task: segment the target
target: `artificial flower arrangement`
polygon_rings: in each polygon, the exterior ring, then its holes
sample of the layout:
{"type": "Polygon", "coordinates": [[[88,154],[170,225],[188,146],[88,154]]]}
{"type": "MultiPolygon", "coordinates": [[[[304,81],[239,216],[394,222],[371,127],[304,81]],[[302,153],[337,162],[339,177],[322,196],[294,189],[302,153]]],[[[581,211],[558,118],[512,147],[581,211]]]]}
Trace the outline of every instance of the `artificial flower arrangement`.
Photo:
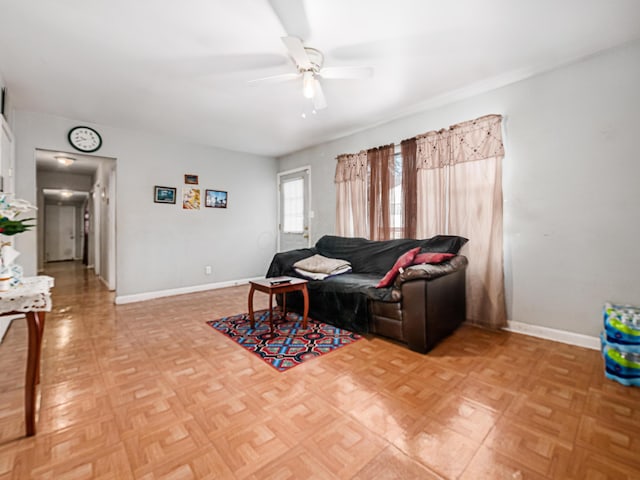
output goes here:
{"type": "MultiPolygon", "coordinates": [[[[32,210],[36,210],[36,207],[24,200],[18,199],[9,199],[8,195],[4,194],[0,194],[0,235],[12,236],[27,231],[36,225],[28,223],[36,218],[16,219],[20,214],[32,210]]],[[[14,263],[20,253],[8,242],[0,242],[0,291],[6,291],[10,287],[19,283],[22,277],[22,267],[14,263]]]]}
{"type": "Polygon", "coordinates": [[[35,226],[36,225],[25,223],[36,219],[34,218],[29,218],[16,220],[16,217],[25,212],[36,209],[37,208],[25,200],[17,199],[9,200],[7,195],[0,195],[0,234],[11,236],[26,231],[35,226]]]}

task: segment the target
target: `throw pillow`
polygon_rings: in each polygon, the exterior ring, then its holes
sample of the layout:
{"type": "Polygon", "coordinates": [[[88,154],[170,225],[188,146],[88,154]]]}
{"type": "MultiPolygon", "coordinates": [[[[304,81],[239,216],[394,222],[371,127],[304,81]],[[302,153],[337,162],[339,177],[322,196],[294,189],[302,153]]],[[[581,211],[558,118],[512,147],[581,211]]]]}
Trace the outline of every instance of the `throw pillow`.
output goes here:
{"type": "Polygon", "coordinates": [[[455,256],[455,254],[449,253],[435,253],[432,252],[428,253],[420,253],[415,256],[413,263],[413,265],[424,264],[436,264],[441,263],[455,256]]]}
{"type": "Polygon", "coordinates": [[[416,256],[420,250],[419,246],[408,251],[403,254],[398,258],[393,266],[385,275],[376,286],[376,288],[380,288],[387,287],[392,284],[401,269],[405,268],[412,265],[416,256]]]}

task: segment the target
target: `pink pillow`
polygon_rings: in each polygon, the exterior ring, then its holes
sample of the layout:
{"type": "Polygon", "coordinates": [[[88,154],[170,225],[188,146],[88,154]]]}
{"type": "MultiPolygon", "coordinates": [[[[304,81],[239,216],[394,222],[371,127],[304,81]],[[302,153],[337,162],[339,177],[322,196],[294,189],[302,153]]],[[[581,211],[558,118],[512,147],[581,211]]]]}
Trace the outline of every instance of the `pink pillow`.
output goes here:
{"type": "Polygon", "coordinates": [[[415,256],[413,261],[413,265],[424,264],[436,264],[441,263],[455,256],[455,254],[449,253],[434,253],[431,252],[427,253],[421,253],[415,256]]]}
{"type": "Polygon", "coordinates": [[[405,268],[412,265],[416,256],[422,247],[417,247],[406,252],[399,257],[393,266],[385,275],[376,286],[376,288],[380,288],[387,287],[392,284],[399,272],[400,268],[405,268]]]}

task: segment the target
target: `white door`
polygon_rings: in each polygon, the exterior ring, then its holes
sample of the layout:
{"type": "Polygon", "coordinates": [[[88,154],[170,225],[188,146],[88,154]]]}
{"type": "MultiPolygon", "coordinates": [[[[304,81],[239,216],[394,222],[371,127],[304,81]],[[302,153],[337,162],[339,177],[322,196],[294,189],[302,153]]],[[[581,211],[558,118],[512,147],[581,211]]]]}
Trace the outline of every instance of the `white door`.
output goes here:
{"type": "Polygon", "coordinates": [[[76,207],[71,205],[46,205],[45,212],[45,261],[53,261],[72,260],[75,258],[76,214],[76,207]]]}
{"type": "Polygon", "coordinates": [[[302,169],[278,174],[279,200],[279,230],[278,247],[279,251],[310,247],[309,218],[310,192],[309,186],[310,168],[306,167],[302,169]]]}

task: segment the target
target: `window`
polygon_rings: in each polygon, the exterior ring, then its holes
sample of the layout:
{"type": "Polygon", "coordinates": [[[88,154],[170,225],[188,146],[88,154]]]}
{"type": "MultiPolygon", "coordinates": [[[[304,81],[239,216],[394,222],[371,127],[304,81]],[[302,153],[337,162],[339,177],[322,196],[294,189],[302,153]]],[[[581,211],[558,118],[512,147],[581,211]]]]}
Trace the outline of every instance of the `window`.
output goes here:
{"type": "Polygon", "coordinates": [[[302,233],[304,230],[304,178],[295,178],[282,183],[283,211],[283,220],[282,224],[284,233],[302,233]]]}
{"type": "Polygon", "coordinates": [[[402,157],[400,145],[395,145],[394,162],[392,174],[392,186],[389,198],[390,198],[390,219],[391,239],[404,238],[403,217],[402,168],[402,157]]]}

